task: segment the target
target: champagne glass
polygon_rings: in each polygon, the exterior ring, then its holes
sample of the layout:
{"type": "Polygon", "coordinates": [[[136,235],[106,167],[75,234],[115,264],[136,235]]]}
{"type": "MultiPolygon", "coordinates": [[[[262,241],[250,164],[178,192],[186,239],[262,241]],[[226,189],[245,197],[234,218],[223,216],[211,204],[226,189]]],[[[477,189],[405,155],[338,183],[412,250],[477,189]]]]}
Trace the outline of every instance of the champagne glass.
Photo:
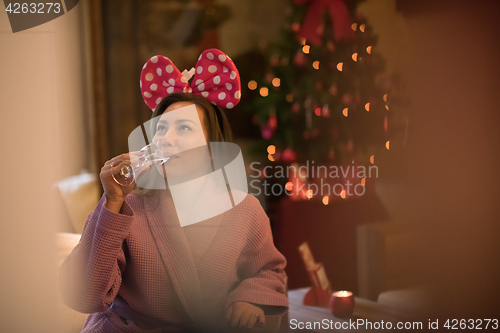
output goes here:
{"type": "Polygon", "coordinates": [[[112,177],[115,181],[117,183],[122,186],[127,186],[133,183],[140,175],[154,166],[159,165],[168,161],[170,157],[165,157],[163,151],[158,146],[157,141],[145,146],[138,152],[129,153],[130,159],[128,160],[122,159],[110,163],[110,167],[112,170],[112,177]]]}

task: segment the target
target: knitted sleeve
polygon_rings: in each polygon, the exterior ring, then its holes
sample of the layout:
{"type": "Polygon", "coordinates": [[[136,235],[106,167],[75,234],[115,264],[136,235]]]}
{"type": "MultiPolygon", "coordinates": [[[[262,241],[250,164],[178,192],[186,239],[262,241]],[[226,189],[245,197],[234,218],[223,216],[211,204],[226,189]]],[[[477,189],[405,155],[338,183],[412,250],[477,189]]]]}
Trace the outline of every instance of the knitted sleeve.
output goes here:
{"type": "Polygon", "coordinates": [[[286,259],[274,246],[269,219],[256,198],[251,196],[251,209],[247,212],[251,221],[244,249],[241,254],[238,260],[238,275],[241,281],[237,287],[231,291],[226,300],[225,307],[226,308],[236,301],[243,301],[256,304],[264,309],[266,316],[280,316],[285,313],[288,308],[288,299],[286,295],[284,280],[285,276],[286,259]]]}
{"type": "Polygon", "coordinates": [[[80,312],[89,313],[105,311],[113,301],[120,287],[122,279],[122,274],[125,268],[125,241],[134,218],[132,208],[125,202],[119,214],[111,213],[104,205],[106,199],[104,195],[95,209],[88,217],[79,243],[65,260],[61,267],[59,277],[59,285],[62,298],[66,305],[80,312]]]}

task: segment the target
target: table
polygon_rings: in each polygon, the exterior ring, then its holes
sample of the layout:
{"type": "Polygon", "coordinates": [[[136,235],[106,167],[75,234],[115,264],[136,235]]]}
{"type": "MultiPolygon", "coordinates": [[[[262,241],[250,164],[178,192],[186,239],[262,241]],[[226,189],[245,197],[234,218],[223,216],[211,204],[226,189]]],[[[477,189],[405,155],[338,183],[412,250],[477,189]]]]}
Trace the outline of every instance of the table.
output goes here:
{"type": "Polygon", "coordinates": [[[363,332],[381,332],[389,330],[387,326],[390,324],[395,331],[398,322],[413,325],[412,331],[417,331],[427,327],[427,322],[413,318],[411,315],[400,310],[368,300],[361,298],[355,297],[355,307],[353,316],[346,319],[335,318],[328,308],[303,305],[302,301],[305,294],[310,288],[301,288],[288,291],[289,307],[288,316],[289,332],[330,332],[334,331],[363,332]],[[298,323],[312,323],[317,322],[322,323],[325,319],[328,322],[327,327],[317,327],[310,330],[306,329],[298,329],[298,323]],[[349,324],[359,320],[368,321],[372,323],[372,330],[366,323],[357,327],[349,326],[349,324]],[[385,326],[376,329],[374,326],[383,322],[385,326]],[[418,323],[421,323],[422,327],[417,327],[418,323]]]}

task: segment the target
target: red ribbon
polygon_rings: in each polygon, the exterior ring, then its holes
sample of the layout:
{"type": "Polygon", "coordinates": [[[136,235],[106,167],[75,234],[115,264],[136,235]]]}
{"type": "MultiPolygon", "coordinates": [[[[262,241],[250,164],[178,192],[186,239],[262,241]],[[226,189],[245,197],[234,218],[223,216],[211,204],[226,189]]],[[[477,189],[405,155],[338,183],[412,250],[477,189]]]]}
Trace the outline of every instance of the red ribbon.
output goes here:
{"type": "Polygon", "coordinates": [[[354,32],[351,28],[351,21],[348,9],[343,0],[295,0],[295,3],[300,5],[310,1],[311,3],[307,14],[298,33],[298,36],[306,39],[309,43],[317,45],[321,44],[321,36],[322,34],[320,26],[322,19],[323,11],[328,10],[330,14],[332,23],[333,33],[335,41],[346,39],[350,39],[354,37],[354,32]]]}

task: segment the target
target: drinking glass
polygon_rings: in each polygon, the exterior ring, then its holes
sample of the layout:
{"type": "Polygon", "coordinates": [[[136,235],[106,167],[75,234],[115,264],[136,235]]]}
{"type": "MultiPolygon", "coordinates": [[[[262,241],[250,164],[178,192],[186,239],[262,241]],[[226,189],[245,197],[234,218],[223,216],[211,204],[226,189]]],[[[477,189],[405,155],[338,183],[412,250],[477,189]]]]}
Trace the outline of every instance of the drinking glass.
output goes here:
{"type": "Polygon", "coordinates": [[[133,152],[128,155],[132,158],[119,160],[110,163],[110,167],[112,170],[112,177],[115,181],[117,183],[122,186],[127,186],[131,184],[142,174],[147,171],[152,167],[162,164],[168,161],[170,157],[165,157],[157,142],[155,142],[145,146],[138,152],[133,152]]]}

